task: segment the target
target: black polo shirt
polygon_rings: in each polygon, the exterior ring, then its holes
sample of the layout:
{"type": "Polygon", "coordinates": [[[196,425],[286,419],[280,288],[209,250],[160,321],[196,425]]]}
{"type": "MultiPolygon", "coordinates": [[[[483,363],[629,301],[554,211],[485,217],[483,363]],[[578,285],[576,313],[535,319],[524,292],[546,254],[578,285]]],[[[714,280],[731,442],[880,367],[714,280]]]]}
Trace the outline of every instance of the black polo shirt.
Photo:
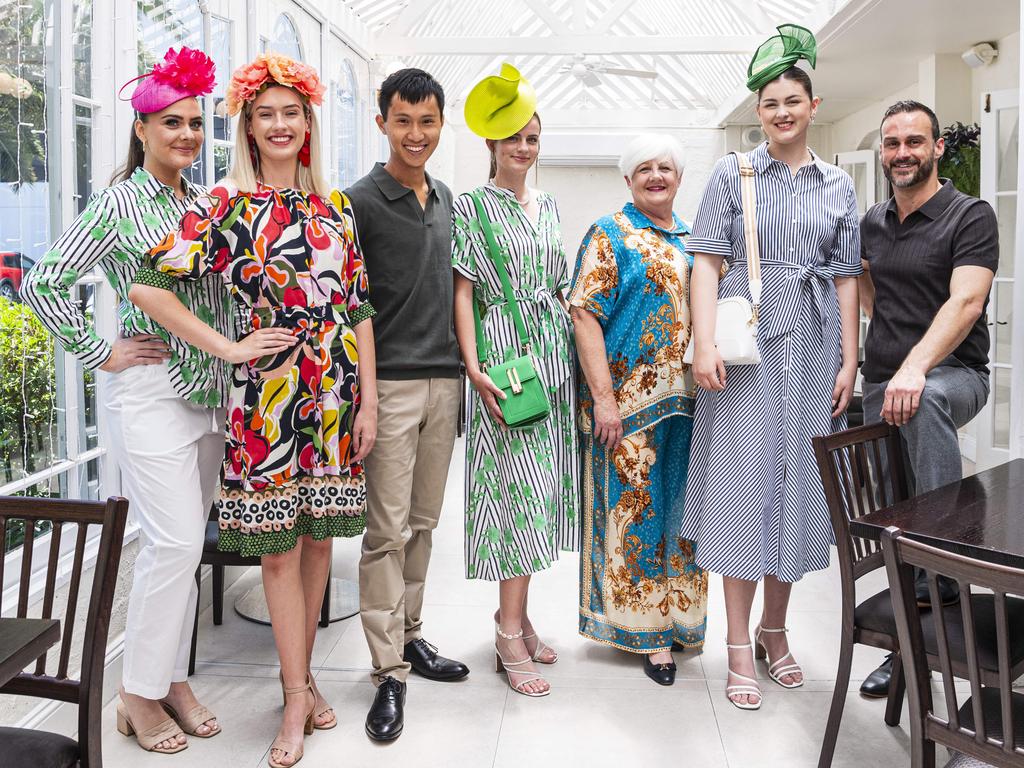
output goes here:
{"type": "Polygon", "coordinates": [[[426,175],[429,190],[425,208],[421,206],[413,190],[402,185],[378,162],[370,172],[345,191],[352,205],[369,284],[370,300],[377,313],[373,319],[378,379],[458,378],[460,360],[453,324],[453,278],[451,248],[452,224],[452,195],[448,187],[426,175]]]}
{"type": "MultiPolygon", "coordinates": [[[[988,203],[960,192],[948,179],[941,179],[942,187],[927,202],[900,223],[895,198],[873,206],[861,221],[862,257],[870,264],[870,274],[875,290],[873,313],[865,342],[865,359],[861,370],[865,380],[876,383],[890,379],[929,328],[938,310],[950,297],[949,286],[953,268],[974,265],[996,271],[998,263],[998,232],[996,215],[988,203]]],[[[953,354],[954,361],[987,373],[990,345],[985,311],[953,354]]]]}

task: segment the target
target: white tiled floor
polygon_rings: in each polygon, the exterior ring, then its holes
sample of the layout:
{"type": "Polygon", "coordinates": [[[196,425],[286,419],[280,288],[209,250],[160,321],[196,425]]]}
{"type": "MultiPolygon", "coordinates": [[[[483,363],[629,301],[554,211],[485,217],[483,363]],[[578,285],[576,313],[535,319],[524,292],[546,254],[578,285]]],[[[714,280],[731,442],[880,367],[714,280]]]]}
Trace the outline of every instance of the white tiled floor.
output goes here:
{"type": "MultiPolygon", "coordinates": [[[[586,641],[576,633],[578,557],[569,554],[551,570],[536,577],[531,602],[533,619],[546,641],[560,651],[559,663],[545,669],[554,690],[548,698],[530,699],[512,693],[493,668],[491,617],[496,601],[495,585],[463,579],[462,532],[462,465],[453,461],[444,513],[436,535],[425,609],[425,636],[444,653],[465,660],[473,672],[464,682],[445,684],[411,678],[408,689],[405,732],[394,744],[380,745],[367,739],[362,725],[374,692],[368,680],[369,656],[357,617],[320,630],[314,661],[319,685],[338,713],[339,727],[307,737],[303,768],[409,765],[419,768],[484,768],[568,766],[683,765],[695,768],[808,768],[815,766],[833,688],[840,624],[837,568],[809,576],[795,587],[790,622],[792,647],[808,678],[804,688],[783,691],[759,671],[765,693],[761,711],[741,712],[725,700],[726,657],[720,580],[713,577],[706,651],[702,654],[677,654],[678,676],[674,688],[657,687],[643,675],[638,658],[586,641]]],[[[201,699],[219,715],[224,733],[211,740],[192,739],[188,750],[176,756],[149,755],[115,732],[113,703],[104,710],[104,758],[107,768],[158,766],[162,768],[252,768],[263,765],[279,721],[281,707],[275,652],[269,627],[249,623],[227,608],[223,626],[213,627],[208,610],[201,618],[197,672],[192,682],[201,699]]],[[[907,712],[902,727],[889,729],[883,722],[884,702],[864,700],[856,692],[861,679],[881,660],[881,653],[860,647],[855,653],[852,677],[834,767],[870,768],[909,765],[907,712]]],[[[335,576],[355,578],[359,540],[338,540],[335,546],[335,576]]],[[[253,569],[228,591],[226,605],[260,578],[253,569]]]]}

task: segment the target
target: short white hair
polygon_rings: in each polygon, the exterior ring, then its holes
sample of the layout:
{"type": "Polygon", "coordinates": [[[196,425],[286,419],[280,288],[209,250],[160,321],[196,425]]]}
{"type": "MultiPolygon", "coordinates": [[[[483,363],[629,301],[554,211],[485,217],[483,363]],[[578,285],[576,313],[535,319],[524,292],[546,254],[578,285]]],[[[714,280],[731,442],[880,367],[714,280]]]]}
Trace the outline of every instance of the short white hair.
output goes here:
{"type": "Polygon", "coordinates": [[[643,163],[654,160],[670,159],[678,174],[682,175],[685,165],[685,158],[681,144],[676,138],[668,134],[652,133],[645,133],[637,136],[628,144],[620,157],[618,166],[622,174],[628,178],[632,177],[637,167],[643,163]]]}

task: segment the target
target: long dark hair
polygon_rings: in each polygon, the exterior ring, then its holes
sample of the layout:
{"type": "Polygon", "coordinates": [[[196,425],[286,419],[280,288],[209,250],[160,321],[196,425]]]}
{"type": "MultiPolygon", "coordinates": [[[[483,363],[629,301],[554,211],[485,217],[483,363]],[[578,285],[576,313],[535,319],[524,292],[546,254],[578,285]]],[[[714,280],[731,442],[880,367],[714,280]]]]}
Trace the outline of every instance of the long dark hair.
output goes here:
{"type": "MultiPolygon", "coordinates": [[[[494,178],[497,170],[495,153],[493,147],[489,148],[490,160],[490,165],[488,178],[489,180],[494,178]]],[[[535,112],[532,116],[530,121],[528,121],[527,126],[533,119],[537,120],[539,129],[542,129],[542,124],[538,113],[535,112]]]]}
{"type": "MultiPolygon", "coordinates": [[[[123,164],[116,169],[110,180],[111,185],[128,180],[134,174],[136,170],[144,165],[145,157],[145,149],[135,130],[134,120],[131,129],[127,156],[123,164]]],[[[143,113],[136,113],[136,119],[144,123],[148,121],[148,115],[143,113]]]]}

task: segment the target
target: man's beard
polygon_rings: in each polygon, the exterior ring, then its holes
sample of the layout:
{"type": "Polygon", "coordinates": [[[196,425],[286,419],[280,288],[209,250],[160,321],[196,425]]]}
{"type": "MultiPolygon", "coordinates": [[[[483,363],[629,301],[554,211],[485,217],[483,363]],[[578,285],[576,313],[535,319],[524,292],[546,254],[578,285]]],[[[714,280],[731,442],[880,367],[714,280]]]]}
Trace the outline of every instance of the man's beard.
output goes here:
{"type": "Polygon", "coordinates": [[[931,177],[935,164],[935,158],[930,156],[924,161],[919,163],[916,167],[915,173],[909,177],[900,177],[898,180],[893,178],[892,165],[887,166],[883,165],[883,172],[888,181],[896,188],[907,188],[915,186],[925,181],[931,177]]]}

